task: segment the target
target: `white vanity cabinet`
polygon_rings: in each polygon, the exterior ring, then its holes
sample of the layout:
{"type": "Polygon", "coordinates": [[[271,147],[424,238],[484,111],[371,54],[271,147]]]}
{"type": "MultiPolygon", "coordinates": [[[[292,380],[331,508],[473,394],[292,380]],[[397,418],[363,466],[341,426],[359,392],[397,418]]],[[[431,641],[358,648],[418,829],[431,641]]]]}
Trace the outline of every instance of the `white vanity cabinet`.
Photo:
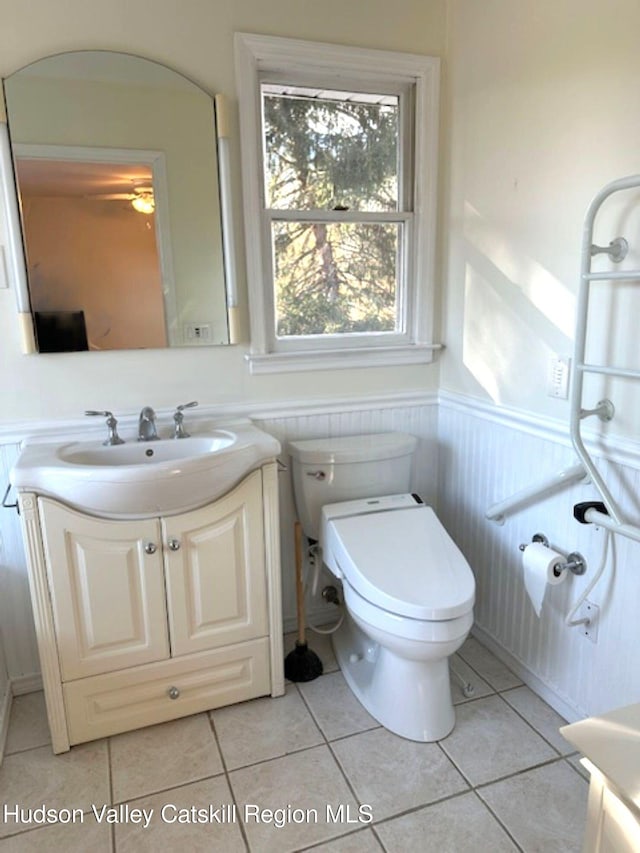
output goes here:
{"type": "Polygon", "coordinates": [[[582,762],[591,773],[583,853],[637,853],[640,849],[640,702],[610,712],[565,726],[559,730],[567,741],[579,750],[584,757],[582,762]]]}
{"type": "Polygon", "coordinates": [[[182,514],[135,520],[110,520],[87,515],[50,498],[24,493],[20,497],[42,671],[54,752],[64,751],[74,744],[267,694],[283,694],[281,616],[276,475],[276,463],[270,463],[249,474],[239,485],[211,504],[182,514]]]}

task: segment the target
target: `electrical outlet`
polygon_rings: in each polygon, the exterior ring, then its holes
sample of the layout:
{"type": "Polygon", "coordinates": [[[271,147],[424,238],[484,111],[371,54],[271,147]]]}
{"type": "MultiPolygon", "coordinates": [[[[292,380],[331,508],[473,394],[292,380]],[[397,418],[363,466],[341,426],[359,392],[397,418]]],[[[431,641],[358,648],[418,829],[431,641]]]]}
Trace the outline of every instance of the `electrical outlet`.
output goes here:
{"type": "Polygon", "coordinates": [[[191,344],[210,344],[212,341],[212,327],[211,323],[195,323],[188,323],[184,325],[184,338],[186,343],[191,344]]]}
{"type": "Polygon", "coordinates": [[[592,642],[597,644],[599,617],[600,607],[585,599],[575,619],[588,619],[589,622],[580,626],[580,632],[592,642]]]}
{"type": "Polygon", "coordinates": [[[568,399],[569,376],[571,359],[567,357],[552,355],[549,360],[549,365],[547,383],[547,395],[554,398],[561,399],[568,399]]]}

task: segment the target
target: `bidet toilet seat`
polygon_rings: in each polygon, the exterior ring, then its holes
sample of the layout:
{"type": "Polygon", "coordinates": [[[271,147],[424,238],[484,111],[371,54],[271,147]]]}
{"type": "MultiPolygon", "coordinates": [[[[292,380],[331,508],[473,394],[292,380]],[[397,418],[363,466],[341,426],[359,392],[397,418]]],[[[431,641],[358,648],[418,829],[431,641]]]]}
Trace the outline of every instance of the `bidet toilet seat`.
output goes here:
{"type": "Polygon", "coordinates": [[[358,514],[344,516],[346,504],[331,505],[323,508],[323,556],[328,566],[338,577],[342,576],[357,595],[372,605],[397,616],[424,622],[444,622],[467,616],[472,611],[475,594],[475,578],[464,557],[447,533],[432,509],[407,495],[381,499],[377,507],[372,507],[370,502],[348,502],[355,509],[361,509],[358,514]]]}
{"type": "Polygon", "coordinates": [[[400,640],[421,644],[436,644],[447,643],[466,638],[473,624],[473,612],[472,608],[463,614],[452,619],[442,620],[421,620],[392,613],[372,603],[359,594],[350,584],[346,578],[343,578],[343,595],[347,609],[358,623],[383,632],[400,640]]]}

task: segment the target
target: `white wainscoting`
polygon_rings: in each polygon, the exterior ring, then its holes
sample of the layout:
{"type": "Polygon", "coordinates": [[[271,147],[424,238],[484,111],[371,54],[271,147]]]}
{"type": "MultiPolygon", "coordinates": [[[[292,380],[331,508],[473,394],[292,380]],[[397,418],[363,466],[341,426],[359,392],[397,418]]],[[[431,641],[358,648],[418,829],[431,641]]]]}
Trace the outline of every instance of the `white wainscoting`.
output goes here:
{"type": "MultiPolygon", "coordinates": [[[[604,532],[575,522],[571,510],[577,501],[597,498],[591,485],[576,484],[510,515],[502,527],[484,519],[488,506],[575,462],[565,425],[444,393],[437,397],[427,393],[345,401],[322,401],[312,405],[288,404],[218,411],[220,416],[252,415],[255,423],[278,438],[283,446],[282,461],[289,465],[286,442],[293,439],[387,431],[407,431],[420,439],[412,489],[437,506],[440,517],[469,560],[477,576],[476,633],[520,673],[522,678],[571,721],[640,700],[640,661],[637,607],[640,602],[640,544],[618,537],[615,574],[609,567],[589,598],[601,607],[598,642],[594,645],[576,629],[564,626],[566,611],[597,570],[604,532]],[[550,589],[539,620],[524,592],[519,543],[529,541],[535,532],[544,532],[559,551],[579,551],[587,558],[588,574],[550,589]]],[[[14,511],[3,510],[0,516],[0,615],[8,669],[15,693],[36,688],[39,667],[19,524],[14,511]]],[[[617,498],[633,519],[640,520],[640,457],[629,444],[611,447],[599,462],[617,498]]],[[[294,509],[290,471],[280,473],[283,597],[285,628],[292,631],[296,622],[294,584],[293,541],[294,509]]],[[[0,447],[0,460],[4,483],[17,454],[19,435],[14,430],[0,447]]],[[[312,603],[310,615],[315,622],[330,619],[334,609],[312,603]]]]}
{"type": "MultiPolygon", "coordinates": [[[[439,409],[439,510],[441,519],[473,567],[477,578],[476,633],[553,706],[571,720],[599,713],[640,700],[640,633],[636,608],[640,603],[640,543],[616,536],[616,569],[609,566],[588,598],[601,607],[597,644],[582,636],[579,628],[563,624],[568,610],[598,569],[605,532],[590,525],[579,524],[573,517],[574,503],[599,498],[593,486],[580,483],[563,489],[508,516],[502,527],[484,519],[489,506],[577,461],[563,426],[507,413],[442,394],[439,409]],[[579,551],[587,559],[588,573],[548,589],[539,620],[525,592],[519,543],[529,543],[536,532],[543,532],[558,551],[579,551]]],[[[640,520],[640,470],[598,458],[598,465],[630,519],[640,520]]],[[[625,447],[611,452],[625,457],[625,447]]]]}

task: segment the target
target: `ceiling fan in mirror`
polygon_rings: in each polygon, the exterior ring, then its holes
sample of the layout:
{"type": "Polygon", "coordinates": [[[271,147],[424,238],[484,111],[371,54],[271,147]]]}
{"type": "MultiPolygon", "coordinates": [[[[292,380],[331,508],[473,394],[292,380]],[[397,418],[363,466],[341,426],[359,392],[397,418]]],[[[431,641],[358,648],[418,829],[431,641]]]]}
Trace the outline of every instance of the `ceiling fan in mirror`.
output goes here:
{"type": "Polygon", "coordinates": [[[134,186],[130,192],[92,194],[87,197],[103,200],[126,200],[130,202],[132,207],[138,212],[149,215],[153,213],[155,209],[155,201],[153,189],[152,185],[144,184],[145,185],[134,186]]]}

